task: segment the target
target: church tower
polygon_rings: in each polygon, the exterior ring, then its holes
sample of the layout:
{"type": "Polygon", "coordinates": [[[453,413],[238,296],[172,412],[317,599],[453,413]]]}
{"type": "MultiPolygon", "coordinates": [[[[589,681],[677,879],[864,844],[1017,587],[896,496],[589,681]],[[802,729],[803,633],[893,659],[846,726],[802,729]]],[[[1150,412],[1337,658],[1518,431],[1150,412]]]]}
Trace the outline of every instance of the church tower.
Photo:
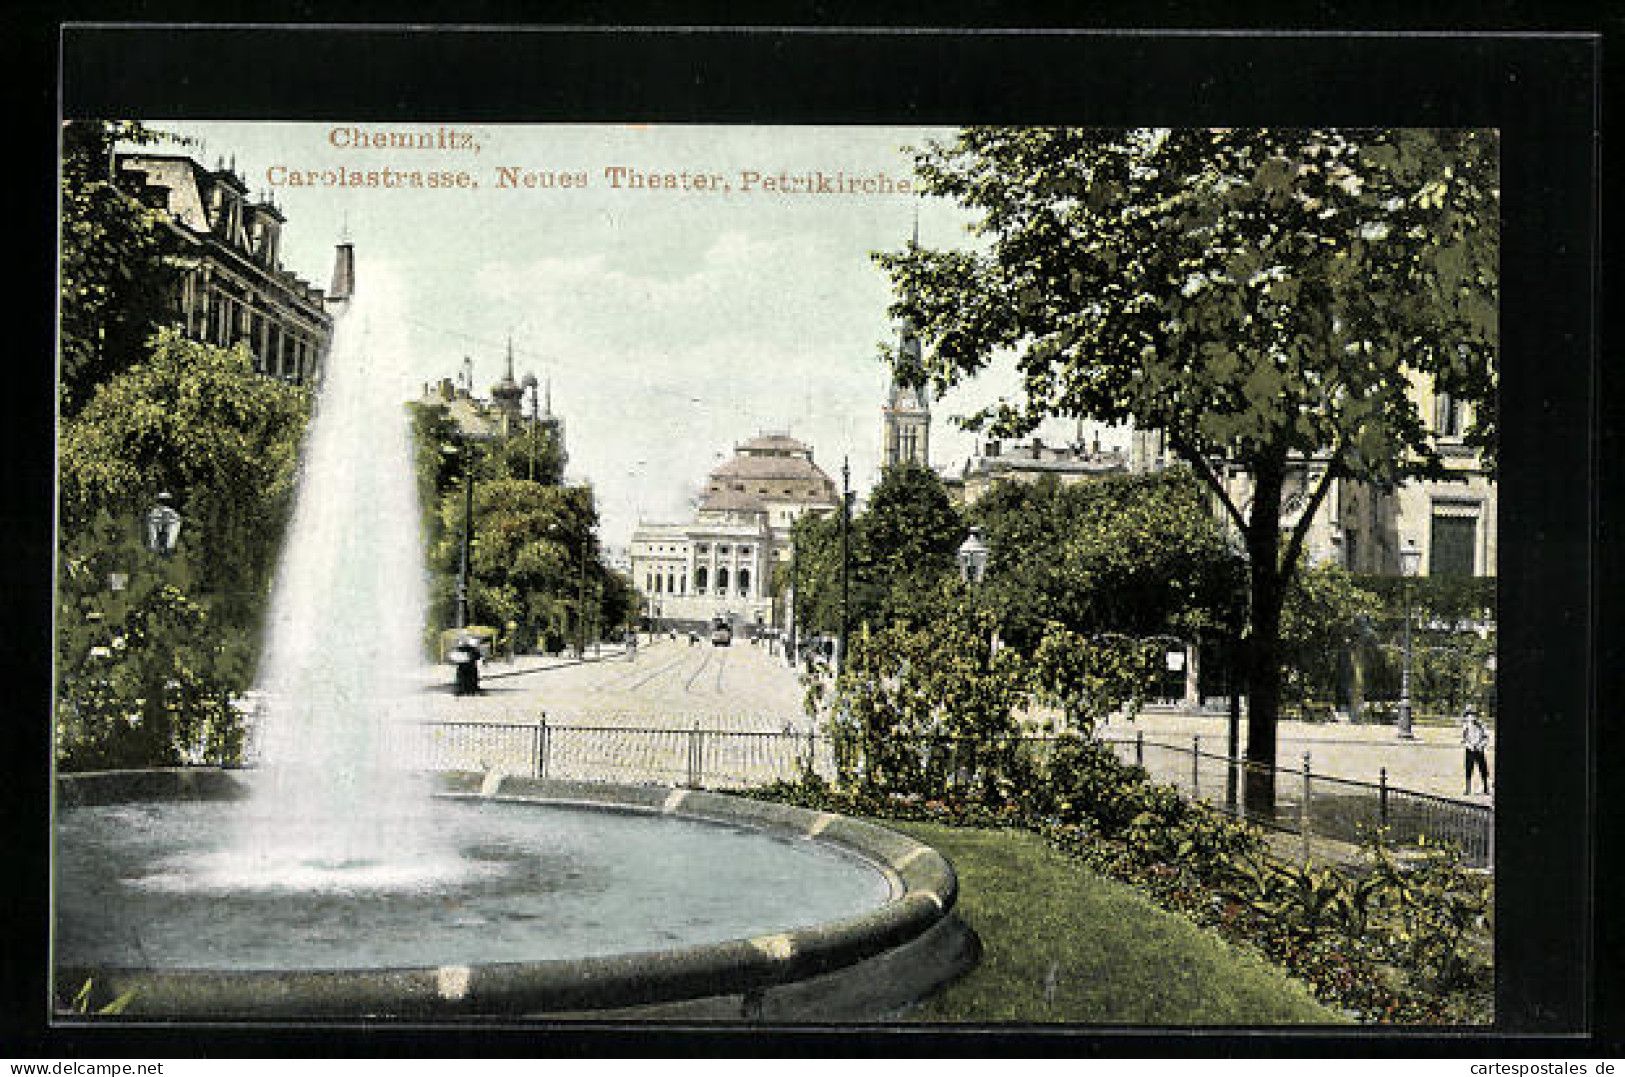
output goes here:
{"type": "MultiPolygon", "coordinates": [[[[920,340],[912,324],[905,322],[901,329],[899,361],[894,367],[885,402],[882,409],[881,450],[882,469],[910,461],[929,468],[929,439],[931,418],[927,390],[924,386],[909,386],[898,381],[897,368],[919,372],[922,368],[922,356],[920,340]]],[[[918,226],[916,221],[914,238],[910,242],[911,249],[918,247],[918,226]]]]}
{"type": "Polygon", "coordinates": [[[551,379],[549,374],[544,385],[544,396],[539,404],[536,395],[536,383],[532,377],[528,383],[531,394],[531,409],[533,421],[543,430],[549,434],[558,451],[561,469],[567,464],[568,460],[565,438],[565,420],[552,412],[551,379]]]}
{"type": "Polygon", "coordinates": [[[523,390],[514,377],[513,354],[510,335],[507,344],[506,368],[502,379],[491,388],[492,399],[499,414],[504,434],[510,433],[520,417],[523,390]]]}

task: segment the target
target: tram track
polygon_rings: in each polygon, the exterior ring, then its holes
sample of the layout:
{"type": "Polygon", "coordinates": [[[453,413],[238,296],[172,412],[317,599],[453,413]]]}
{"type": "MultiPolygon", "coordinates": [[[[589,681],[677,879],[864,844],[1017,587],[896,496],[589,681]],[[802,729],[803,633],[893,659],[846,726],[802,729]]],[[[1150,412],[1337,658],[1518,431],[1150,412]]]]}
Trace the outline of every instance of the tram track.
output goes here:
{"type": "Polygon", "coordinates": [[[617,690],[623,690],[634,691],[653,681],[686,661],[688,656],[680,653],[675,659],[647,673],[641,670],[629,675],[627,679],[612,686],[617,690]]]}
{"type": "Polygon", "coordinates": [[[694,691],[693,686],[695,682],[704,671],[709,664],[715,652],[715,647],[705,653],[700,664],[690,676],[685,685],[684,691],[691,693],[694,691]]]}

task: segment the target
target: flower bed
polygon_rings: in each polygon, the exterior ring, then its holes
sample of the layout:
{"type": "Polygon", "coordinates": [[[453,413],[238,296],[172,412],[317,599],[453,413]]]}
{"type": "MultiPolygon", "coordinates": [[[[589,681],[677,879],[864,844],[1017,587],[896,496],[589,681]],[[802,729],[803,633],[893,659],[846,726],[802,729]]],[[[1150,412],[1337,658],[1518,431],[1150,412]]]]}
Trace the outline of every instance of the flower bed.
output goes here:
{"type": "Polygon", "coordinates": [[[1463,869],[1454,849],[1424,844],[1408,848],[1401,857],[1373,837],[1362,865],[1354,869],[1319,864],[1295,865],[1270,857],[1261,832],[1150,781],[1142,769],[1119,761],[1104,745],[1079,738],[1064,738],[1043,764],[1025,764],[1018,779],[981,781],[965,792],[937,798],[864,786],[838,789],[814,777],[755,790],[750,795],[848,814],[979,827],[1017,827],[1037,833],[1093,871],[1138,886],[1159,905],[1216,931],[1229,942],[1254,948],[1309,986],[1318,999],[1363,1021],[1408,1024],[1479,1024],[1493,1020],[1493,978],[1488,942],[1494,892],[1488,879],[1463,869]]]}

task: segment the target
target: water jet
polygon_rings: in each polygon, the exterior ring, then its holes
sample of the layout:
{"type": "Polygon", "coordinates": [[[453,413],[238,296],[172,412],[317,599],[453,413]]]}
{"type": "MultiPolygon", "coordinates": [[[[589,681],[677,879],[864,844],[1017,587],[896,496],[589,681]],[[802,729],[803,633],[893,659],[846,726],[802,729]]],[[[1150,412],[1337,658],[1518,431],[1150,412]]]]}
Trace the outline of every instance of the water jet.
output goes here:
{"type": "Polygon", "coordinates": [[[262,671],[258,766],[248,770],[191,769],[64,775],[57,782],[53,957],[57,996],[70,998],[87,979],[109,997],[133,992],[126,1017],[209,1020],[488,1017],[832,1021],[874,1019],[894,1012],[975,962],[977,941],[952,914],[958,885],[950,864],[927,846],[860,820],[694,790],[411,771],[410,732],[431,715],[437,695],[424,691],[421,641],[427,598],[409,432],[403,408],[411,380],[398,366],[409,350],[399,332],[403,295],[380,273],[358,286],[350,245],[341,254],[345,288],[273,593],[262,671]]]}

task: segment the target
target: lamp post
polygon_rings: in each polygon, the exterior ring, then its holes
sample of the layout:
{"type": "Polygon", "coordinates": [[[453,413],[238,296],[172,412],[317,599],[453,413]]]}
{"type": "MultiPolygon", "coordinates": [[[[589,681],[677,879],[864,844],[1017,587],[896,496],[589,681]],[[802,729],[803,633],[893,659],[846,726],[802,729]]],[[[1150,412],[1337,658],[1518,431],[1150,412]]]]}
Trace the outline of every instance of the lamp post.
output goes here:
{"type": "Polygon", "coordinates": [[[797,639],[799,631],[799,546],[796,539],[794,524],[792,524],[791,535],[791,580],[788,611],[787,654],[788,664],[794,669],[797,659],[797,639]]]}
{"type": "Polygon", "coordinates": [[[157,495],[156,503],[146,515],[146,546],[152,552],[166,558],[173,554],[177,544],[182,522],[180,514],[173,508],[171,495],[167,492],[162,492],[157,495]]]}
{"type": "Polygon", "coordinates": [[[538,383],[534,373],[527,373],[522,382],[522,389],[528,392],[530,399],[530,421],[528,425],[528,475],[529,481],[535,482],[537,425],[539,408],[537,393],[538,383]]]}
{"type": "Polygon", "coordinates": [[[463,464],[465,481],[465,495],[460,548],[460,561],[456,597],[456,628],[461,629],[467,627],[469,619],[470,574],[474,476],[472,455],[467,445],[459,442],[446,447],[446,454],[454,459],[460,459],[463,464]]]}
{"type": "Polygon", "coordinates": [[[457,597],[457,628],[465,628],[469,621],[470,573],[474,476],[470,465],[465,477],[465,499],[457,597]]]}
{"type": "Polygon", "coordinates": [[[1411,580],[1419,572],[1421,556],[1414,539],[1407,539],[1400,553],[1401,567],[1403,578],[1404,606],[1403,658],[1397,733],[1398,738],[1404,740],[1414,739],[1412,724],[1411,676],[1412,668],[1412,635],[1411,580]]]}
{"type": "Polygon", "coordinates": [[[842,477],[842,492],[840,526],[841,564],[841,599],[837,661],[836,668],[838,672],[844,668],[847,651],[849,624],[849,525],[850,507],[849,460],[843,456],[842,477]]]}
{"type": "Polygon", "coordinates": [[[580,571],[578,581],[577,610],[577,659],[585,661],[585,628],[586,624],[585,595],[587,568],[587,562],[590,538],[583,537],[581,552],[580,571]]]}

